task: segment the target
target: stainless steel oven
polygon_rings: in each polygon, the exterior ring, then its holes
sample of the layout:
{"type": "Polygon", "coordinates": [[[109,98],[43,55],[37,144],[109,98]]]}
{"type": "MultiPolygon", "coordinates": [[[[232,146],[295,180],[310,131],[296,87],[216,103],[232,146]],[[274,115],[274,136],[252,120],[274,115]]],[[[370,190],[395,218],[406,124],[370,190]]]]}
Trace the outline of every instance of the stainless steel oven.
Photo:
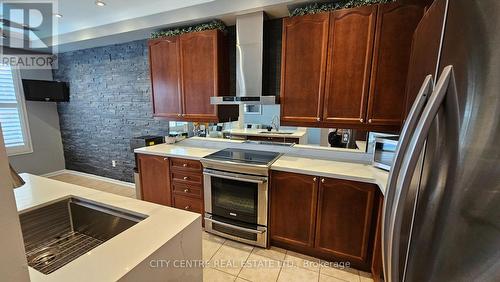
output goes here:
{"type": "Polygon", "coordinates": [[[204,169],[204,177],[205,231],[231,239],[258,246],[267,247],[268,239],[268,218],[268,178],[270,165],[279,157],[280,153],[236,149],[232,148],[219,151],[201,159],[204,169]]]}
{"type": "Polygon", "coordinates": [[[266,247],[267,243],[267,217],[268,195],[268,176],[253,175],[215,170],[204,168],[205,218],[205,227],[206,231],[255,245],[266,247]]]}

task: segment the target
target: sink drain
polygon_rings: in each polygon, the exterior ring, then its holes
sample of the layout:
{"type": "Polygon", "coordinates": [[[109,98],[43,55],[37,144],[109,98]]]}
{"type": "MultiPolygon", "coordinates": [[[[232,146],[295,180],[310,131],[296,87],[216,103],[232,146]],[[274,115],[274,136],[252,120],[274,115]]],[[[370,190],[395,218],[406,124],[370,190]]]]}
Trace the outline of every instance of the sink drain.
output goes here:
{"type": "Polygon", "coordinates": [[[30,265],[35,265],[39,266],[43,265],[47,265],[54,261],[57,257],[60,251],[59,248],[55,247],[47,247],[42,249],[31,255],[28,259],[30,265]]]}

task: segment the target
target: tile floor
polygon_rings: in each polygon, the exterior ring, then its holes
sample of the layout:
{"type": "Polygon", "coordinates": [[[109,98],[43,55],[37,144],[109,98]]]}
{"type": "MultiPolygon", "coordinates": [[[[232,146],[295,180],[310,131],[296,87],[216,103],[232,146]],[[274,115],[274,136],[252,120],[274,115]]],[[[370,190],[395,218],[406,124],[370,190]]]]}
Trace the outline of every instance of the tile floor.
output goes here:
{"type": "Polygon", "coordinates": [[[237,282],[248,281],[262,282],[271,281],[286,281],[290,282],[297,281],[305,282],[310,281],[340,282],[344,281],[353,282],[364,282],[373,281],[370,274],[350,268],[341,269],[329,266],[324,262],[318,259],[282,249],[274,247],[268,250],[243,244],[229,240],[204,232],[203,235],[203,259],[208,262],[207,266],[204,270],[204,281],[239,281],[237,282]]]}
{"type": "MultiPolygon", "coordinates": [[[[295,281],[306,282],[310,281],[329,282],[364,282],[373,281],[370,274],[350,268],[340,269],[328,266],[318,259],[282,249],[274,247],[268,250],[239,243],[231,240],[227,240],[218,236],[203,232],[203,259],[208,263],[204,270],[204,282],[213,282],[235,281],[239,282],[252,281],[258,282],[275,281],[282,281],[291,282],[295,281]]],[[[77,185],[130,197],[135,197],[135,190],[128,187],[82,176],[64,173],[50,178],[77,185]]]]}

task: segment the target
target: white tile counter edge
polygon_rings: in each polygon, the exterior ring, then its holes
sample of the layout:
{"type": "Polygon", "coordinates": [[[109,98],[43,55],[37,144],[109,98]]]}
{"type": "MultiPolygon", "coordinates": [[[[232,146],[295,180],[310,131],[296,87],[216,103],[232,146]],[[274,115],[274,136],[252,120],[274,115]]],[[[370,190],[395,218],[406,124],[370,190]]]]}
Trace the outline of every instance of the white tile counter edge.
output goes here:
{"type": "Polygon", "coordinates": [[[29,174],[20,174],[27,184],[14,190],[18,211],[22,213],[69,197],[76,197],[85,199],[118,209],[129,211],[133,213],[147,215],[147,218],[58,270],[48,275],[45,275],[29,267],[30,281],[115,281],[122,277],[167,243],[186,228],[194,224],[199,224],[201,230],[201,215],[169,207],[163,206],[79,186],[29,174]]]}

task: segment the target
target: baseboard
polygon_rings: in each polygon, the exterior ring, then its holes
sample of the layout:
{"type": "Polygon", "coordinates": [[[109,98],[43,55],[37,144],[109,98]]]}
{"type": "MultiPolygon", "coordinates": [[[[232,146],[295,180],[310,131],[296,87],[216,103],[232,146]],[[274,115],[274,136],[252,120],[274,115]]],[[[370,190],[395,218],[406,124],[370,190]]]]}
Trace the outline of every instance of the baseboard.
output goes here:
{"type": "Polygon", "coordinates": [[[110,178],[91,174],[77,171],[64,169],[65,170],[61,170],[49,173],[40,176],[47,177],[51,177],[66,173],[69,174],[77,175],[86,177],[94,179],[111,183],[124,186],[128,188],[135,189],[135,184],[133,183],[117,180],[110,178]]]}

